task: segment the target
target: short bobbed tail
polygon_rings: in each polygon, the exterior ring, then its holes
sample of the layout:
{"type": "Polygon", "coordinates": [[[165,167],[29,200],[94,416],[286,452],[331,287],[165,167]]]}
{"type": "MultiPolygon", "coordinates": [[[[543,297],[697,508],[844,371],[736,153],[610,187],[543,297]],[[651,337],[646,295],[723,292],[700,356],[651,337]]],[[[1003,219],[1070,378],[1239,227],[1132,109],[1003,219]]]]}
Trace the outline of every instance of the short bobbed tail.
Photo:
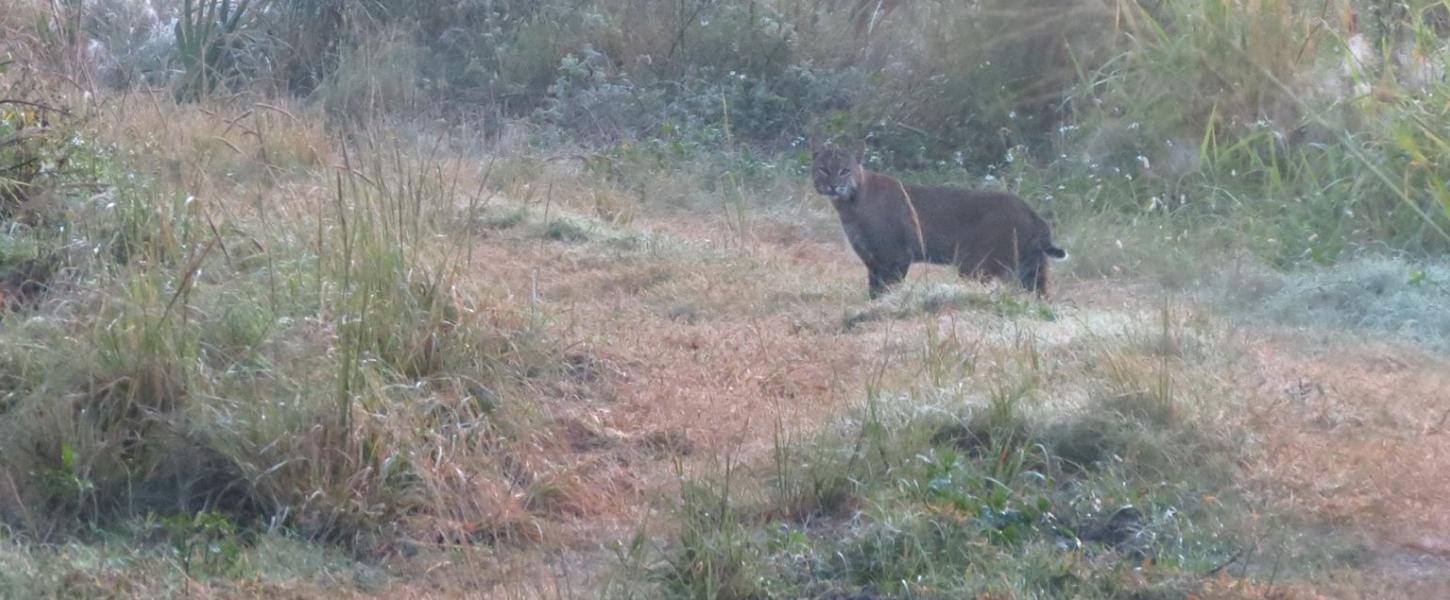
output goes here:
{"type": "Polygon", "coordinates": [[[1064,260],[1068,258],[1069,254],[1063,249],[1049,243],[1043,251],[1046,256],[1059,260],[1064,260]]]}

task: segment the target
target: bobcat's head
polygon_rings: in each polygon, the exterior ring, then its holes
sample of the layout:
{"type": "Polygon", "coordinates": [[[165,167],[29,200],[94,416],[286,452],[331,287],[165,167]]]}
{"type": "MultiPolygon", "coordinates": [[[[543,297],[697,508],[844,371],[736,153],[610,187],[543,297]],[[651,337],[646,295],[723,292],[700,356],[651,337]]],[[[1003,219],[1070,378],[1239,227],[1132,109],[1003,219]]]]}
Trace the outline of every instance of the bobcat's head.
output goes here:
{"type": "Polygon", "coordinates": [[[812,137],[812,170],[814,186],[817,192],[835,200],[853,200],[864,178],[864,171],[861,164],[865,154],[865,142],[857,142],[846,148],[834,145],[824,144],[812,137]]]}

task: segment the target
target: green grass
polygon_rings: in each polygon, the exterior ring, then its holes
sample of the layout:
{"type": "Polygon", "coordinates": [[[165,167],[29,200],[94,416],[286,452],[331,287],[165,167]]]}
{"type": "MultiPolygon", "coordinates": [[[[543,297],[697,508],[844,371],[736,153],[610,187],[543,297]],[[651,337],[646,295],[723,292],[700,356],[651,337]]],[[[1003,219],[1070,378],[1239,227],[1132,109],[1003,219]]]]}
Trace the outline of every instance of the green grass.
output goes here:
{"type": "Polygon", "coordinates": [[[270,589],[272,593],[320,593],[342,576],[348,578],[359,590],[379,592],[390,578],[378,568],[356,561],[342,552],[283,534],[242,534],[214,516],[206,513],[170,521],[138,520],[125,523],[113,531],[82,541],[51,545],[32,544],[0,534],[0,597],[90,597],[183,596],[203,588],[222,593],[244,594],[270,589]]]}

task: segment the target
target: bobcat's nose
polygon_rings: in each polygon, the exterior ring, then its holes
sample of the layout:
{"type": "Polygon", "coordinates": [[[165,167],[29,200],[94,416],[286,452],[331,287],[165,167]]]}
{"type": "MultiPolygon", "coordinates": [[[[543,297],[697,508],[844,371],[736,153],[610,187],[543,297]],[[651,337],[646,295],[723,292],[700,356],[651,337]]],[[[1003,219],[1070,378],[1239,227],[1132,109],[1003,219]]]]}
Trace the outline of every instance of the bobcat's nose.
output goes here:
{"type": "Polygon", "coordinates": [[[841,197],[846,197],[850,195],[851,190],[850,186],[846,185],[837,185],[832,191],[834,196],[841,197]]]}

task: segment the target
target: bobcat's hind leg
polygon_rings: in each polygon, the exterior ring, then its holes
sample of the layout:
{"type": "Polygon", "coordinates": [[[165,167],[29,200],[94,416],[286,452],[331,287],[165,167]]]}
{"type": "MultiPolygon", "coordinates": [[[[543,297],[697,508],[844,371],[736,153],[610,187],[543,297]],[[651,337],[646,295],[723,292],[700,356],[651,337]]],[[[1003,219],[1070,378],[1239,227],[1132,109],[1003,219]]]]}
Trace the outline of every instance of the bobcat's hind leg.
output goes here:
{"type": "Polygon", "coordinates": [[[1046,298],[1049,284],[1048,265],[1044,254],[1039,253],[1020,262],[1017,271],[1017,276],[1023,288],[1030,292],[1034,292],[1039,298],[1046,298]]]}

